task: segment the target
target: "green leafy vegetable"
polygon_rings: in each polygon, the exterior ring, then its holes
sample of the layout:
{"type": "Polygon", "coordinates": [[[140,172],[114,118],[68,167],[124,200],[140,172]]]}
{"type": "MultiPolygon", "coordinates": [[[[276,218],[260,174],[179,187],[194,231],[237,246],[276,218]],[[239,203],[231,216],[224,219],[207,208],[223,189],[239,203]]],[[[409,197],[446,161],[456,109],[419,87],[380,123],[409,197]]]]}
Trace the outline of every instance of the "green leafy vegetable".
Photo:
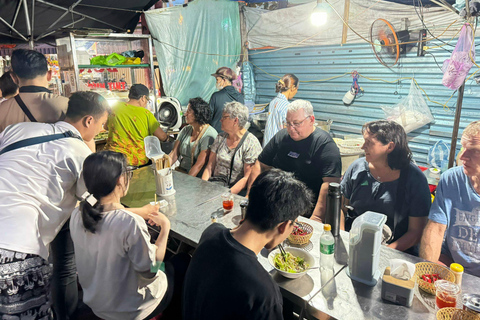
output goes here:
{"type": "Polygon", "coordinates": [[[307,264],[304,259],[300,257],[296,257],[291,254],[292,253],[287,252],[286,254],[286,258],[285,260],[281,253],[277,253],[274,258],[274,264],[277,269],[287,272],[292,273],[299,273],[304,271],[309,268],[308,262],[307,264]]]}

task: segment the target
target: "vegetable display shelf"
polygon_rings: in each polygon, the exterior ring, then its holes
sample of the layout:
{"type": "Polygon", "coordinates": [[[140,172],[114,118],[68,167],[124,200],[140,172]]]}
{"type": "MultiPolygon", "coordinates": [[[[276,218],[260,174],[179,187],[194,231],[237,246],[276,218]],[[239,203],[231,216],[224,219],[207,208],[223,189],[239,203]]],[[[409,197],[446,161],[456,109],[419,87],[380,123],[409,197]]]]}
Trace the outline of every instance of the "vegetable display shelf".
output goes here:
{"type": "Polygon", "coordinates": [[[103,68],[139,68],[150,67],[150,64],[134,64],[132,65],[117,65],[113,66],[103,65],[78,65],[78,68],[81,69],[103,68]]]}

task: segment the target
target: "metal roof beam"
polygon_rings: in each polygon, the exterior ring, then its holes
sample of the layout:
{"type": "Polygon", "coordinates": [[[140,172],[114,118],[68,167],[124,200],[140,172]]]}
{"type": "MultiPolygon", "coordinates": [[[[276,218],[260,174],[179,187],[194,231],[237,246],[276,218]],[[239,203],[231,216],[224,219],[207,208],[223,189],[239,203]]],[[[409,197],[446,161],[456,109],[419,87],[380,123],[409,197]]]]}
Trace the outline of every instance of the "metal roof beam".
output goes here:
{"type": "MultiPolygon", "coordinates": [[[[22,38],[23,40],[28,41],[28,39],[24,36],[11,25],[1,17],[0,18],[0,22],[2,22],[6,25],[14,32],[22,38]]],[[[12,36],[10,35],[9,35],[10,37],[12,36]]]]}
{"type": "Polygon", "coordinates": [[[119,30],[123,31],[124,29],[120,27],[116,26],[101,20],[95,18],[85,14],[81,13],[69,8],[69,9],[63,7],[49,2],[44,0],[37,0],[37,1],[47,5],[49,5],[53,7],[58,9],[65,10],[68,12],[70,12],[81,16],[88,19],[104,24],[119,30]]]}
{"type": "Polygon", "coordinates": [[[29,15],[28,10],[27,0],[22,0],[24,9],[25,19],[26,26],[27,32],[27,36],[31,37],[32,31],[31,33],[30,19],[29,15]]]}
{"type": "Polygon", "coordinates": [[[34,47],[34,26],[35,8],[35,0],[32,0],[32,7],[31,24],[31,34],[29,44],[29,46],[33,51],[34,47]]]}
{"type": "Polygon", "coordinates": [[[44,31],[49,32],[47,31],[53,28],[53,26],[54,26],[69,13],[71,9],[72,9],[79,4],[79,3],[84,0],[79,0],[71,6],[70,6],[68,10],[64,8],[65,10],[65,12],[55,21],[44,31]]]}
{"type": "MultiPolygon", "coordinates": [[[[48,36],[56,32],[58,30],[54,30],[47,33],[43,33],[36,38],[35,41],[39,41],[38,40],[48,36]]],[[[80,19],[74,22],[68,24],[58,29],[67,28],[81,21],[85,20],[85,17],[81,17],[80,19]]]]}
{"type": "Polygon", "coordinates": [[[17,6],[14,17],[13,17],[11,25],[14,26],[15,26],[16,21],[22,4],[22,0],[18,0],[17,6]]]}

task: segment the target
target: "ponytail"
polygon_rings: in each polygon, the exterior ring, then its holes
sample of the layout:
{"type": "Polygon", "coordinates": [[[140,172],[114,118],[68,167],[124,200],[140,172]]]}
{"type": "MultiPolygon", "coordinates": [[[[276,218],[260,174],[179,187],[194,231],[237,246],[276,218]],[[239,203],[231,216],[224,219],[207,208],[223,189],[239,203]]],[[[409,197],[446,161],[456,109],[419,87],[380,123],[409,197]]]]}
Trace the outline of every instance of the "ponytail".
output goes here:
{"type": "Polygon", "coordinates": [[[83,224],[85,229],[91,232],[91,233],[95,233],[97,224],[103,217],[103,205],[98,204],[98,201],[93,207],[88,201],[84,200],[80,202],[80,210],[83,224]]]}
{"type": "Polygon", "coordinates": [[[291,87],[296,86],[298,86],[298,79],[295,75],[291,74],[285,74],[276,84],[276,92],[278,93],[282,93],[288,91],[291,87]]]}

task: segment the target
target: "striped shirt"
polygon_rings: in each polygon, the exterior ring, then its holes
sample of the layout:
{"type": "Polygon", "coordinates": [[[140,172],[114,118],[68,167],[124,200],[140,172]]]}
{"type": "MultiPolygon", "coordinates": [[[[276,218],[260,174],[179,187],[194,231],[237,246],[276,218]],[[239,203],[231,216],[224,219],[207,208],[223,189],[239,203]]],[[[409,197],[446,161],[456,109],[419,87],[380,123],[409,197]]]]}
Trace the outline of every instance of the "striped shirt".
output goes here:
{"type": "Polygon", "coordinates": [[[289,104],[288,99],[282,93],[278,93],[277,97],[272,100],[269,105],[269,113],[266,125],[265,130],[263,141],[263,147],[265,147],[269,141],[273,138],[274,135],[284,127],[284,123],[286,119],[287,108],[289,104]]]}

